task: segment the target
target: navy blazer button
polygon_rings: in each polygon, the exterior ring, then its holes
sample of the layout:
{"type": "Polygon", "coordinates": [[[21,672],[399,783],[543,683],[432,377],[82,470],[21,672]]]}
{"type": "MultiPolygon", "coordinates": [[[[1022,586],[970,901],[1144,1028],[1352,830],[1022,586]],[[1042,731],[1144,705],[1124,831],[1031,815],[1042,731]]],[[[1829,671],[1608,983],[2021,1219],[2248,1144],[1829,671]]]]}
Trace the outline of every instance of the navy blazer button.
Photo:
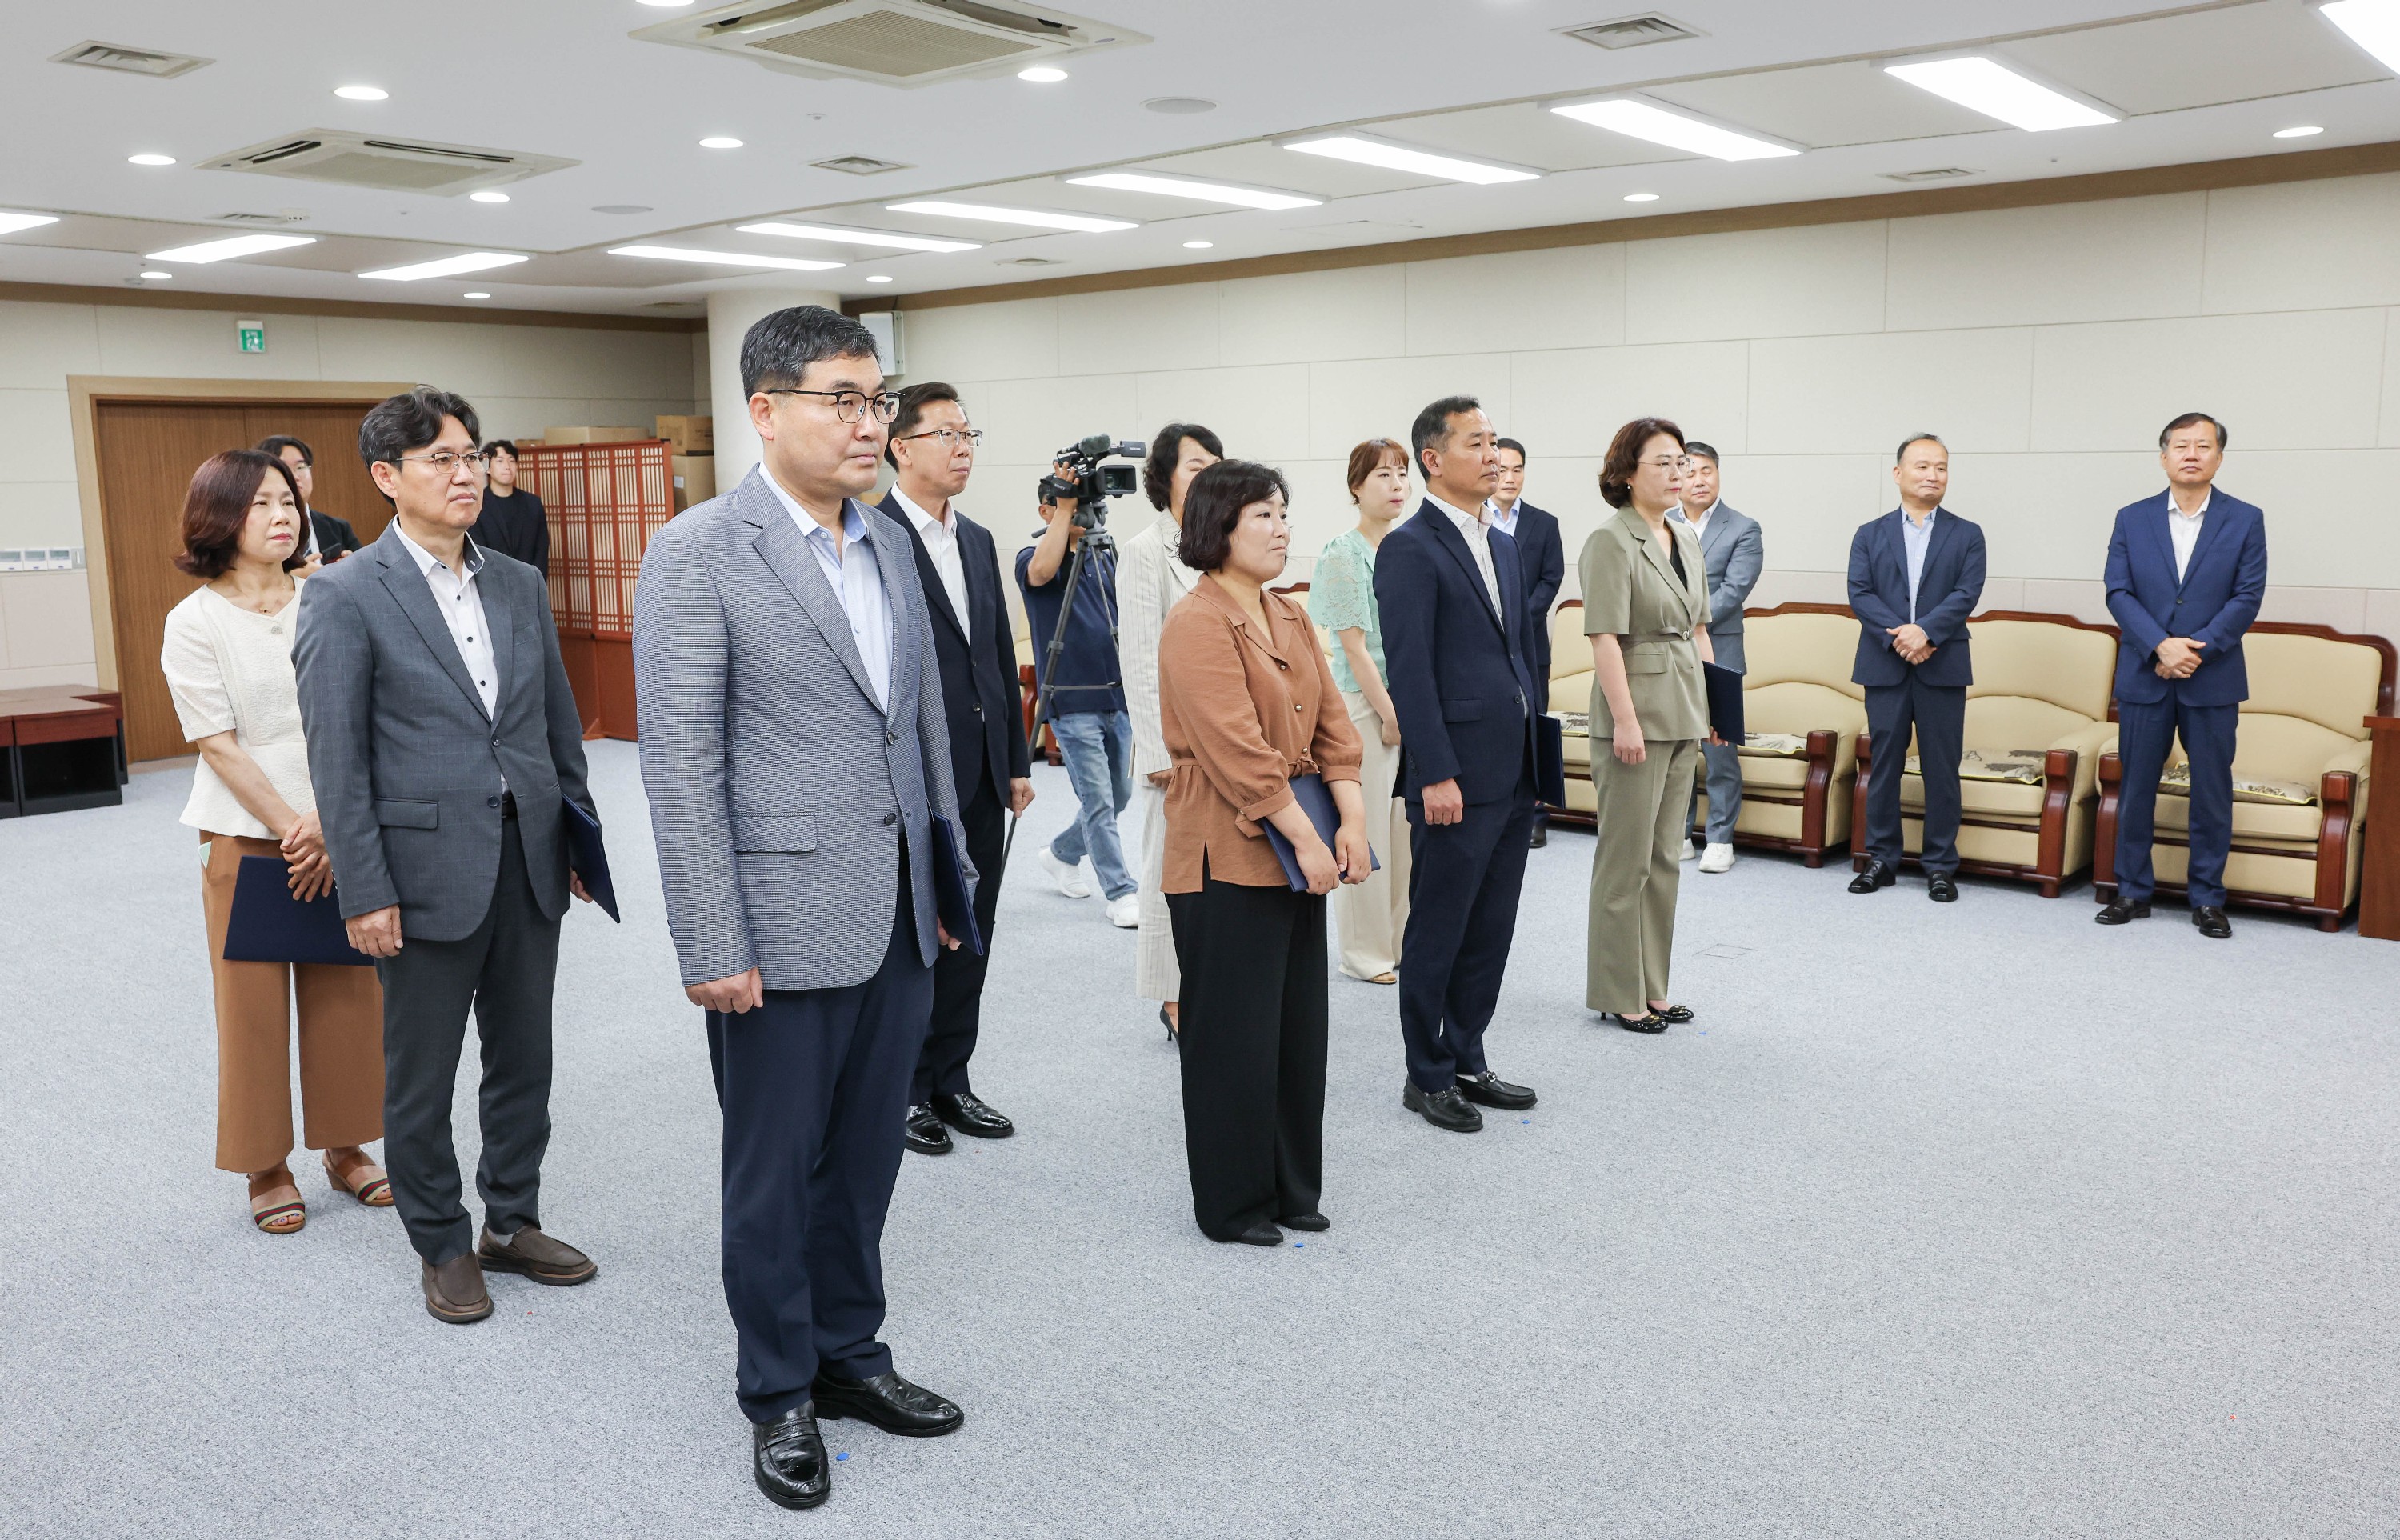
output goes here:
{"type": "Polygon", "coordinates": [[[883,825],[889,826],[895,823],[897,816],[896,812],[887,812],[882,819],[883,825]]]}
{"type": "Polygon", "coordinates": [[[501,799],[496,796],[487,797],[487,806],[496,809],[499,807],[501,799]]]}

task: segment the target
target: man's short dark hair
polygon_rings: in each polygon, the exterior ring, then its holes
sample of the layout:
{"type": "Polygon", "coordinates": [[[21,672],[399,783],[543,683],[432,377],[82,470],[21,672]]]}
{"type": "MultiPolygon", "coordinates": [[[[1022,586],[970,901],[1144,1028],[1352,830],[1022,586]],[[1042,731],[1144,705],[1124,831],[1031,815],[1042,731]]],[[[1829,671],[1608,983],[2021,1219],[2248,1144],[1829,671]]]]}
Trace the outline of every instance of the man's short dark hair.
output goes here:
{"type": "Polygon", "coordinates": [[[955,388],[944,382],[927,381],[907,387],[900,392],[897,413],[889,429],[884,458],[896,471],[897,466],[892,448],[899,440],[914,432],[928,408],[933,404],[943,402],[959,402],[961,399],[955,388]]]}
{"type": "Polygon", "coordinates": [[[857,357],[880,360],[875,335],[855,319],[820,306],[799,306],[772,312],[749,327],[742,345],[740,363],[745,398],[767,388],[796,388],[801,386],[807,365],[828,359],[857,357]]]}
{"type": "Polygon", "coordinates": [[[1416,469],[1422,475],[1426,470],[1423,457],[1425,448],[1447,438],[1451,416],[1481,410],[1480,401],[1472,396],[1455,395],[1437,400],[1423,409],[1412,422],[1411,432],[1411,452],[1416,469]]]}
{"type": "Polygon", "coordinates": [[[1684,450],[1686,457],[1698,457],[1708,458],[1713,466],[1720,463],[1720,456],[1714,446],[1700,441],[1691,440],[1685,442],[1684,450]]]}
{"type": "Polygon", "coordinates": [[[470,441],[480,441],[478,414],[463,397],[422,384],[410,391],[386,399],[368,411],[359,429],[359,449],[362,462],[371,468],[375,463],[399,463],[405,455],[424,450],[440,437],[444,417],[457,417],[470,441]]]}
{"type": "Polygon", "coordinates": [[[262,440],[255,447],[255,452],[280,458],[286,448],[297,449],[303,465],[313,467],[313,453],[308,444],[296,437],[286,435],[271,435],[262,440]]]}
{"type": "Polygon", "coordinates": [[[1246,507],[1280,493],[1289,506],[1289,489],[1280,470],[1245,460],[1221,459],[1199,471],[1187,490],[1183,521],[1178,543],[1179,556],[1185,566],[1200,572],[1213,572],[1223,566],[1230,554],[1231,536],[1246,507]]]}
{"type": "Polygon", "coordinates": [[[1511,438],[1502,438],[1497,440],[1494,445],[1495,450],[1503,449],[1511,450],[1518,454],[1521,465],[1529,463],[1529,457],[1521,443],[1511,438]]]}
{"type": "Polygon", "coordinates": [[[2217,449],[2221,452],[2229,445],[2228,432],[2221,421],[2205,413],[2189,412],[2175,417],[2161,431],[2159,444],[2161,453],[2165,451],[2170,437],[2178,429],[2192,427],[2203,422],[2210,424],[2215,430],[2217,449]]]}
{"type": "Polygon", "coordinates": [[[1173,479],[1181,456],[1181,444],[1186,438],[1194,442],[1212,456],[1221,460],[1225,456],[1220,439],[1212,430],[1195,423],[1173,422],[1161,429],[1154,437],[1144,463],[1142,478],[1145,494],[1156,511],[1166,511],[1170,506],[1173,479]]]}
{"type": "Polygon", "coordinates": [[[512,459],[522,459],[521,455],[513,442],[505,438],[497,438],[483,444],[483,451],[487,458],[497,453],[505,454],[512,459]]]}
{"type": "Polygon", "coordinates": [[[1901,442],[1895,453],[1895,466],[1904,463],[1908,448],[1918,443],[1930,442],[1943,448],[1946,454],[1946,443],[1935,434],[1929,432],[1917,432],[1909,435],[1901,442]]]}

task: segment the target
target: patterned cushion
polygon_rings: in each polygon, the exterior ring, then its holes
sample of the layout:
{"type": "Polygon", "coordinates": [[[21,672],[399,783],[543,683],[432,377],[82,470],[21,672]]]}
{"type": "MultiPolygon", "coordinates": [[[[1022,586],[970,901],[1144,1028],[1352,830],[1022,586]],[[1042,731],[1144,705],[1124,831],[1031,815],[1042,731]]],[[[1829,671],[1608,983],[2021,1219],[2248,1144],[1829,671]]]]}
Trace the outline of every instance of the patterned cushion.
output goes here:
{"type": "Polygon", "coordinates": [[[1779,757],[1806,757],[1808,752],[1806,735],[1784,733],[1749,733],[1739,750],[1739,755],[1779,757]]]}
{"type": "MultiPolygon", "coordinates": [[[[1962,752],[1959,772],[1961,780],[2008,783],[2023,784],[2041,784],[2045,779],[2045,751],[2038,749],[1987,750],[1969,749],[1962,752]]],[[[1905,769],[1912,774],[1921,773],[1918,756],[1909,756],[1905,769]]]]}
{"type": "MultiPolygon", "coordinates": [[[[2236,774],[2232,783],[2235,801],[2298,807],[2314,806],[2318,801],[2318,791],[2303,783],[2260,779],[2236,774]]],[[[2161,776],[2160,790],[2164,795],[2189,797],[2190,788],[2190,768],[2187,761],[2173,766],[2161,776]]]]}

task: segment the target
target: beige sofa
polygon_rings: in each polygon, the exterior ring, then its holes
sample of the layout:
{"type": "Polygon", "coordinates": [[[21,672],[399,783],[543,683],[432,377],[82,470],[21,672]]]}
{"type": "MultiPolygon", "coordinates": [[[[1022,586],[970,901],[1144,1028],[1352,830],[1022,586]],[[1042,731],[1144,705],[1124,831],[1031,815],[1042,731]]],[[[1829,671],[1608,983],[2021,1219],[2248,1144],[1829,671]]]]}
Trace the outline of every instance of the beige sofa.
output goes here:
{"type": "MultiPolygon", "coordinates": [[[[2259,622],[2243,638],[2250,694],[2241,708],[2234,772],[2237,781],[2297,784],[2316,797],[2308,805],[2256,800],[2238,793],[2225,879],[2230,903],[2304,913],[2326,932],[2337,930],[2358,893],[2369,786],[2369,744],[2363,718],[2393,710],[2395,665],[2394,646],[2381,637],[2347,634],[2322,626],[2259,622]]],[[[2189,798],[2163,793],[2158,799],[2152,858],[2159,889],[2181,892],[2188,871],[2189,798]]],[[[2101,757],[2094,869],[2095,897],[2114,898],[2117,811],[2121,776],[2113,732],[2101,757]]],[[[2169,768],[2183,760],[2179,746],[2169,768]]]]}
{"type": "MultiPolygon", "coordinates": [[[[1961,745],[1970,758],[1961,781],[1961,825],[1957,838],[1961,870],[2031,881],[2047,898],[2091,865],[2101,754],[2115,739],[2109,714],[2118,633],[2063,615],[1994,610],[1970,619],[1975,681],[1968,689],[1961,745]]],[[[1901,783],[1905,859],[1921,855],[1924,795],[1922,778],[1911,770],[1901,783]]],[[[1860,742],[1855,819],[1863,828],[1871,749],[1860,742]]],[[[1862,869],[1867,856],[1860,848],[1852,865],[1862,869]]]]}

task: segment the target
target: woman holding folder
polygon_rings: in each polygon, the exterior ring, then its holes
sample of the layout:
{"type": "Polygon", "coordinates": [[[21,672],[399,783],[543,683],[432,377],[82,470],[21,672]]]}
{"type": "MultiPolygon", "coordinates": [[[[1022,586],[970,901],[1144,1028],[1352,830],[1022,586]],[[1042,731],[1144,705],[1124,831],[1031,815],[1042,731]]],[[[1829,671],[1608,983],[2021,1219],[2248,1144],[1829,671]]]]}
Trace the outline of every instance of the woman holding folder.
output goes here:
{"type": "Polygon", "coordinates": [[[1599,478],[1602,499],[1620,511],[1589,537],[1579,558],[1583,612],[1595,662],[1589,724],[1598,824],[1589,901],[1587,1004],[1631,1031],[1653,1033],[1695,1017],[1691,1009],[1668,998],[1680,863],[1699,743],[1715,740],[1709,723],[1702,664],[1713,662],[1704,560],[1690,530],[1667,519],[1679,505],[1684,455],[1684,437],[1672,422],[1645,416],[1617,430],[1599,478]]]}
{"type": "Polygon", "coordinates": [[[384,1075],[380,991],[373,967],[225,961],[223,954],[238,874],[244,855],[270,856],[284,864],[289,889],[304,901],[330,893],[333,878],[315,809],[291,654],[306,551],[298,488],[283,461],[251,450],[217,454],[194,475],[184,511],[178,568],[205,581],[168,614],[161,661],[184,732],[200,755],[182,822],[199,830],[204,864],[203,899],[220,1050],[217,1167],[248,1175],[253,1223],[266,1233],[286,1234],[303,1226],[307,1210],[286,1162],[293,1143],[289,1072],[291,999],[297,994],[301,1092],[307,1147],[321,1150],[328,1181],[363,1204],[386,1207],[392,1202],[387,1176],[360,1147],[380,1137],[384,1075]]]}
{"type": "Polygon", "coordinates": [[[1160,723],[1170,760],[1163,878],[1181,973],[1181,1067],[1190,1180],[1198,1227],[1214,1241],[1279,1246],[1281,1228],[1322,1231],[1320,1148],[1327,1057],[1326,895],[1339,883],[1360,883],[1371,869],[1359,788],[1361,749],[1308,616],[1294,603],[1263,588],[1284,571],[1289,541],[1287,486],[1278,471],[1248,462],[1225,459],[1202,470],[1191,484],[1178,548],[1182,563],[1203,575],[1166,620],[1159,647],[1160,723]],[[1292,784],[1305,775],[1322,779],[1305,788],[1331,825],[1319,829],[1292,784]],[[1288,842],[1297,885],[1266,835],[1270,826],[1288,842]]]}

